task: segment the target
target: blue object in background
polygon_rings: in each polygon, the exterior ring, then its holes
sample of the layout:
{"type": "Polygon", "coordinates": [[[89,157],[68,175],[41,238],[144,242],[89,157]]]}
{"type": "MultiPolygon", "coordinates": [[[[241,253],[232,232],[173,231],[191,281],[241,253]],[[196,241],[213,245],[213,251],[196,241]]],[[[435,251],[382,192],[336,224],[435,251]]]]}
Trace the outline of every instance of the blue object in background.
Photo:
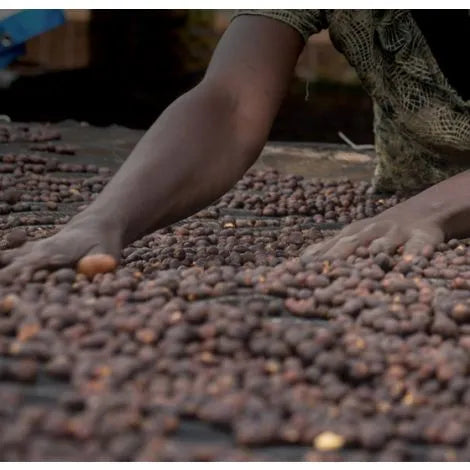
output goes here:
{"type": "Polygon", "coordinates": [[[21,10],[23,11],[14,12],[9,16],[0,19],[0,69],[5,67],[17,57],[25,53],[25,42],[33,37],[45,32],[58,26],[65,22],[65,17],[62,10],[21,10]]]}

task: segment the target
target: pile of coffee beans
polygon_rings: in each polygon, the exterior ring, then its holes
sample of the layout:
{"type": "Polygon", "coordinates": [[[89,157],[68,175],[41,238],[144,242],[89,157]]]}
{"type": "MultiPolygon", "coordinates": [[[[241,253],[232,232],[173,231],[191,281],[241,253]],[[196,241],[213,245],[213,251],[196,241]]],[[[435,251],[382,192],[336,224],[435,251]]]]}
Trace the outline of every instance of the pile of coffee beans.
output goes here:
{"type": "MultiPolygon", "coordinates": [[[[270,171],[251,171],[226,196],[191,218],[147,236],[122,251],[122,263],[114,273],[99,274],[90,279],[72,269],[41,270],[0,285],[0,460],[274,460],[282,449],[291,449],[299,460],[318,461],[347,460],[469,460],[470,451],[470,243],[453,239],[418,257],[382,254],[372,255],[363,247],[345,260],[323,261],[301,254],[308,245],[325,239],[348,222],[374,215],[402,200],[400,196],[381,198],[370,193],[370,184],[347,181],[311,181],[270,171]],[[182,438],[193,423],[206,426],[208,439],[203,434],[182,438]],[[213,432],[221,436],[219,441],[210,438],[213,432]]],[[[109,180],[111,171],[90,165],[78,165],[31,153],[0,156],[0,230],[2,250],[55,233],[72,215],[90,203],[109,180]]]]}

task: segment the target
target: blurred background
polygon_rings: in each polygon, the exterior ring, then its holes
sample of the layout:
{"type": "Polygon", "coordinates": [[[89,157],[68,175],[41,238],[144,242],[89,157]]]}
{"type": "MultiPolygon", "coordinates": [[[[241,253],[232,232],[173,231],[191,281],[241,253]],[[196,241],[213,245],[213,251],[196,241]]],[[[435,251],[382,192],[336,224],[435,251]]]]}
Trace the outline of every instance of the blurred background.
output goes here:
{"type": "MultiPolygon", "coordinates": [[[[229,24],[233,10],[65,10],[65,23],[27,41],[24,52],[0,72],[0,114],[8,115],[13,121],[44,121],[55,122],[67,119],[73,119],[100,126],[116,124],[138,129],[148,128],[158,116],[175,98],[195,85],[202,77],[218,40],[229,24]]],[[[373,143],[371,102],[360,86],[354,71],[332,45],[327,31],[311,37],[297,64],[296,75],[271,132],[270,140],[295,141],[341,142],[337,131],[342,132],[357,144],[373,143]]]]}

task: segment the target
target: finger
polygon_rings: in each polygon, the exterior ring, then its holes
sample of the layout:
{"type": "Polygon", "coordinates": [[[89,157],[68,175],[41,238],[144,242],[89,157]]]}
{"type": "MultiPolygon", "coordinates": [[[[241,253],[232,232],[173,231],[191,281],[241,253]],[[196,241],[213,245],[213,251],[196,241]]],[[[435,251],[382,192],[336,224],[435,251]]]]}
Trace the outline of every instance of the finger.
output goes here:
{"type": "Polygon", "coordinates": [[[0,270],[0,282],[9,282],[22,273],[22,278],[26,278],[31,275],[34,271],[46,266],[48,262],[48,257],[42,252],[37,251],[35,252],[30,252],[24,255],[17,256],[9,265],[0,270]]]}
{"type": "Polygon", "coordinates": [[[404,236],[401,230],[395,227],[393,227],[390,231],[383,236],[376,239],[372,241],[369,247],[370,254],[375,255],[381,252],[385,253],[390,254],[394,253],[400,245],[404,243],[404,236]]]}
{"type": "Polygon", "coordinates": [[[85,258],[99,255],[101,256],[106,252],[98,243],[90,248],[76,247],[75,249],[71,249],[64,241],[57,243],[51,244],[51,239],[48,239],[49,243],[48,245],[42,247],[41,251],[48,256],[43,256],[44,260],[40,268],[47,268],[54,269],[65,266],[70,266],[85,258]]]}
{"type": "Polygon", "coordinates": [[[65,266],[70,264],[72,261],[72,259],[70,255],[66,255],[61,253],[56,253],[56,254],[45,257],[44,261],[41,266],[41,268],[52,268],[52,269],[65,266]]]}
{"type": "MultiPolygon", "coordinates": [[[[375,227],[374,223],[371,224],[370,220],[366,221],[362,221],[354,222],[346,227],[338,234],[330,240],[319,243],[307,248],[303,255],[306,257],[319,256],[322,258],[327,258],[336,256],[338,255],[331,255],[330,250],[342,240],[348,237],[354,236],[359,232],[364,232],[365,237],[369,231],[375,227]]],[[[348,253],[350,250],[348,246],[340,245],[339,249],[344,251],[344,253],[348,253]]]]}
{"type": "Polygon", "coordinates": [[[422,253],[424,248],[428,246],[434,247],[438,244],[444,241],[444,236],[441,230],[437,229],[432,229],[429,228],[425,229],[416,229],[412,230],[411,236],[405,245],[403,254],[408,255],[418,255],[422,253]]]}
{"type": "Polygon", "coordinates": [[[306,248],[302,254],[302,255],[309,256],[315,256],[319,253],[323,251],[324,252],[330,248],[332,246],[339,240],[338,236],[333,237],[333,238],[317,243],[306,248]]]}
{"type": "Polygon", "coordinates": [[[366,219],[362,220],[353,222],[345,227],[338,235],[340,237],[351,235],[355,234],[360,232],[370,225],[371,225],[371,223],[370,219],[366,219]]]}
{"type": "Polygon", "coordinates": [[[345,258],[354,253],[358,246],[366,246],[372,241],[382,236],[389,228],[389,223],[385,222],[378,223],[372,222],[374,223],[369,222],[369,224],[358,233],[353,235],[343,237],[325,254],[325,258],[334,258],[336,257],[345,258]]]}
{"type": "Polygon", "coordinates": [[[25,266],[23,265],[19,270],[18,274],[16,275],[16,279],[20,281],[21,282],[29,282],[32,278],[33,274],[35,270],[36,269],[29,265],[25,266]]]}
{"type": "Polygon", "coordinates": [[[302,254],[302,256],[310,257],[315,256],[323,252],[324,253],[337,243],[339,240],[345,236],[351,235],[361,230],[364,226],[364,221],[358,221],[350,224],[334,236],[333,237],[318,243],[312,245],[306,248],[306,249],[302,254]]]}
{"type": "Polygon", "coordinates": [[[328,250],[321,257],[327,259],[336,258],[346,258],[350,255],[353,254],[360,243],[359,235],[348,235],[350,236],[345,236],[340,239],[328,250]]]}
{"type": "Polygon", "coordinates": [[[7,267],[1,270],[0,271],[0,282],[3,283],[10,283],[17,278],[21,271],[24,266],[21,262],[14,262],[7,267]]]}
{"type": "Polygon", "coordinates": [[[4,266],[9,264],[13,262],[13,260],[27,253],[30,248],[31,244],[27,243],[26,244],[19,248],[4,250],[0,252],[0,265],[4,266]]]}

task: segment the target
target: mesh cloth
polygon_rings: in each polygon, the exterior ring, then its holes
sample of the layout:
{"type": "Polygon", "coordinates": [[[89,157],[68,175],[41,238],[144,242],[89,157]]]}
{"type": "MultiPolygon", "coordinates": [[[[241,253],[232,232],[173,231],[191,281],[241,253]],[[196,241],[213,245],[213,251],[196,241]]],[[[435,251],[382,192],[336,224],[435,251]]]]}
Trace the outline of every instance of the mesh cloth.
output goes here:
{"type": "Polygon", "coordinates": [[[470,101],[465,101],[451,86],[441,71],[423,35],[414,20],[409,10],[240,10],[235,16],[246,14],[267,16],[284,22],[296,29],[306,41],[310,35],[327,28],[334,45],[355,69],[362,85],[374,101],[374,126],[377,163],[374,179],[376,191],[419,191],[470,167],[470,101]]]}

